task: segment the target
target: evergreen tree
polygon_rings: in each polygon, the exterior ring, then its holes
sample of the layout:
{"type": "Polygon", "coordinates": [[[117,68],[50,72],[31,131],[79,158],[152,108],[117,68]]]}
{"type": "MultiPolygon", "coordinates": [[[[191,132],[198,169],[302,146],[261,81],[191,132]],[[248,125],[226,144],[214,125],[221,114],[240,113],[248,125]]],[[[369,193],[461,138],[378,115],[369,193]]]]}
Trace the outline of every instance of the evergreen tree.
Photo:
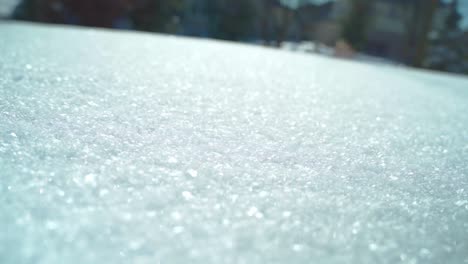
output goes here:
{"type": "Polygon", "coordinates": [[[173,24],[177,22],[173,20],[180,14],[184,7],[184,0],[148,0],[141,4],[135,7],[131,14],[132,21],[134,25],[135,29],[140,30],[157,32],[161,32],[174,33],[175,29],[173,24]]]}
{"type": "Polygon", "coordinates": [[[12,18],[15,19],[19,20],[36,21],[37,19],[36,11],[37,7],[36,2],[35,0],[22,0],[15,8],[12,14],[12,18]]]}
{"type": "Polygon", "coordinates": [[[451,11],[448,17],[447,16],[446,25],[448,30],[458,30],[459,28],[459,24],[462,18],[462,17],[459,11],[458,10],[458,0],[453,0],[451,4],[451,11]]]}
{"type": "Polygon", "coordinates": [[[235,1],[224,1],[221,7],[220,14],[218,31],[216,37],[223,39],[230,40],[238,41],[243,39],[247,37],[251,32],[255,11],[253,6],[251,0],[237,0],[235,1]]]}
{"type": "Polygon", "coordinates": [[[370,1],[368,0],[352,0],[351,3],[352,5],[350,14],[348,18],[344,21],[343,32],[343,37],[354,49],[359,50],[363,49],[366,42],[366,26],[369,21],[370,1]]]}

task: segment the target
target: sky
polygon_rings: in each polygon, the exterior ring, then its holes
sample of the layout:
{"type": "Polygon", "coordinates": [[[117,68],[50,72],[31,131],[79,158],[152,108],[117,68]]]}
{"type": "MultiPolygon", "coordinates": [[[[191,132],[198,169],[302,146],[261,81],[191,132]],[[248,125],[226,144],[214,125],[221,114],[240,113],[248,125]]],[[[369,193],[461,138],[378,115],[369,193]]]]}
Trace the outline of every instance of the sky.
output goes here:
{"type": "MultiPolygon", "coordinates": [[[[0,0],[0,17],[9,15],[15,6],[19,1],[20,0],[0,0]]],[[[467,29],[468,29],[468,1],[466,0],[462,0],[460,1],[459,2],[459,10],[462,15],[464,18],[461,23],[462,28],[467,29]]],[[[287,2],[292,6],[296,6],[304,2],[312,2],[317,3],[326,2],[330,0],[279,0],[286,3],[287,2]]]]}
{"type": "Polygon", "coordinates": [[[462,14],[464,18],[461,24],[462,27],[466,29],[468,29],[468,1],[464,0],[465,1],[460,1],[459,6],[460,13],[462,14]]]}

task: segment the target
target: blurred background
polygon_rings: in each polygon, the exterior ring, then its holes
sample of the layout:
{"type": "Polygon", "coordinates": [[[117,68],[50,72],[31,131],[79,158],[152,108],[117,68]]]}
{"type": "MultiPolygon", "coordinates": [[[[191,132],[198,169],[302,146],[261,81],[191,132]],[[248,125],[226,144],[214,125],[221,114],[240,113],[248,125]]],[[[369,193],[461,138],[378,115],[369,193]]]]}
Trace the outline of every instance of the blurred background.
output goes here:
{"type": "Polygon", "coordinates": [[[4,19],[23,20],[27,21],[134,30],[210,38],[264,45],[301,52],[317,53],[357,60],[383,62],[456,73],[468,74],[468,0],[257,0],[0,0],[0,17],[4,19]]]}

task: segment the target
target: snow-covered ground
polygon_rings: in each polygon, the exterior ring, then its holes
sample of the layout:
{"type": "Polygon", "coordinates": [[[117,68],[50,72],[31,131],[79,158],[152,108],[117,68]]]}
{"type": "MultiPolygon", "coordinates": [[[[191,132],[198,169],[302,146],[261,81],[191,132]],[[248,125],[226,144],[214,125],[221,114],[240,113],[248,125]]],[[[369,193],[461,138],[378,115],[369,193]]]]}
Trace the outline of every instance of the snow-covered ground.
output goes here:
{"type": "MultiPolygon", "coordinates": [[[[335,48],[321,44],[318,45],[312,41],[303,41],[298,43],[296,42],[283,42],[281,45],[281,49],[297,52],[306,53],[313,53],[327,56],[332,57],[336,57],[335,52],[335,48]]],[[[398,66],[403,66],[403,64],[384,58],[361,53],[356,53],[355,55],[345,59],[350,59],[355,61],[368,63],[379,64],[384,64],[398,66]]],[[[263,43],[255,43],[260,45],[263,43]]]]}
{"type": "Polygon", "coordinates": [[[468,79],[381,65],[374,65],[237,44],[166,36],[3,23],[0,29],[0,263],[326,263],[468,263],[468,79]]]}

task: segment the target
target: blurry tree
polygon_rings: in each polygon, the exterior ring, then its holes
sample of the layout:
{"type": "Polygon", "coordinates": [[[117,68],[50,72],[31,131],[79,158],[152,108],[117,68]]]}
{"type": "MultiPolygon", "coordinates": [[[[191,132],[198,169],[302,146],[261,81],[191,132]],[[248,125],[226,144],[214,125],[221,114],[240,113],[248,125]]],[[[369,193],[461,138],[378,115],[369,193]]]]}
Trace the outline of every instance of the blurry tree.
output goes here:
{"type": "Polygon", "coordinates": [[[76,24],[88,26],[107,27],[115,27],[120,21],[126,17],[135,0],[22,0],[15,9],[12,16],[15,19],[53,23],[59,23],[76,24]]]}
{"type": "Polygon", "coordinates": [[[191,9],[190,7],[185,8],[190,10],[185,10],[193,16],[199,16],[198,19],[203,16],[204,23],[198,23],[198,30],[202,32],[202,36],[214,38],[221,38],[223,34],[219,33],[220,27],[221,16],[223,15],[223,9],[225,5],[223,0],[189,0],[189,2],[197,2],[191,5],[196,5],[200,8],[191,9]]]}
{"type": "Polygon", "coordinates": [[[215,37],[228,40],[233,40],[237,41],[246,38],[249,34],[252,28],[253,20],[255,16],[255,9],[252,0],[241,0],[231,1],[225,0],[219,2],[218,10],[219,12],[219,22],[218,31],[215,37]]]}
{"type": "Polygon", "coordinates": [[[86,26],[105,27],[122,27],[119,25],[124,20],[128,20],[128,14],[133,5],[134,0],[62,0],[64,11],[67,16],[68,23],[75,23],[86,26]]]}
{"type": "Polygon", "coordinates": [[[136,5],[131,13],[131,16],[135,29],[139,30],[172,33],[176,33],[179,22],[180,14],[184,8],[184,0],[143,0],[136,5]]]}
{"type": "Polygon", "coordinates": [[[178,16],[184,5],[185,0],[21,0],[13,12],[12,18],[23,20],[45,22],[73,24],[100,27],[128,27],[133,26],[135,29],[148,31],[171,32],[175,32],[178,24],[178,16]],[[126,23],[131,25],[123,26],[126,23]]]}
{"type": "Polygon", "coordinates": [[[35,1],[33,0],[23,0],[16,6],[12,14],[12,18],[14,19],[23,20],[30,20],[35,21],[36,15],[34,11],[35,9],[36,11],[35,5],[35,1]]]}
{"type": "Polygon", "coordinates": [[[366,26],[369,21],[370,4],[371,0],[351,0],[351,10],[350,14],[348,18],[344,20],[343,31],[343,37],[353,48],[357,50],[361,50],[364,46],[366,42],[366,26]]]}
{"type": "Polygon", "coordinates": [[[429,40],[428,36],[431,29],[433,16],[437,6],[439,0],[419,0],[415,2],[415,9],[414,19],[415,19],[413,24],[415,28],[413,32],[415,39],[414,58],[411,64],[415,67],[423,67],[423,62],[426,56],[429,40]]]}
{"type": "Polygon", "coordinates": [[[424,62],[424,66],[436,70],[460,73],[468,73],[468,33],[463,33],[460,27],[461,18],[462,18],[458,9],[458,1],[455,0],[450,3],[450,12],[446,18],[445,23],[445,27],[431,35],[429,46],[429,53],[424,62]]]}
{"type": "Polygon", "coordinates": [[[459,30],[459,24],[462,18],[461,14],[460,13],[457,8],[458,6],[458,0],[452,0],[451,7],[451,11],[446,21],[447,29],[451,31],[455,30],[459,30]]]}

